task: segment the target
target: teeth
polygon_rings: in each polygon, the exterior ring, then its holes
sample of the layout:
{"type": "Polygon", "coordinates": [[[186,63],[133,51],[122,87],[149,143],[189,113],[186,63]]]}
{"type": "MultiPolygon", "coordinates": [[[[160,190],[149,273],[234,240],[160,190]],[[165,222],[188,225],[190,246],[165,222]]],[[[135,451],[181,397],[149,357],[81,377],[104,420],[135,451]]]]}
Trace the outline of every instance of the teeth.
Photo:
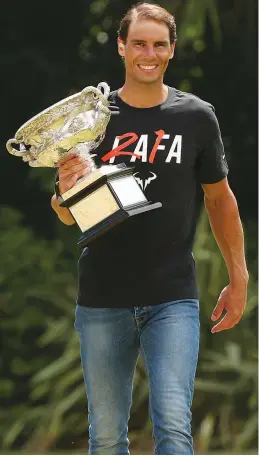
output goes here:
{"type": "Polygon", "coordinates": [[[145,70],[152,70],[156,68],[156,65],[149,66],[139,65],[139,67],[145,70]]]}

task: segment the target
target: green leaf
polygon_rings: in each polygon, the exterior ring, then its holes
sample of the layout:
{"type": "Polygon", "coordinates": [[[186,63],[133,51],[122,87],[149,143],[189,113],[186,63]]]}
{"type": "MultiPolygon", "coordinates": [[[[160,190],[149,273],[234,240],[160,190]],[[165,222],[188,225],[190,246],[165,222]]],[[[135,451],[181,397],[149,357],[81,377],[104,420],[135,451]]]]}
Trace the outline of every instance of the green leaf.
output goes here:
{"type": "Polygon", "coordinates": [[[249,442],[256,437],[257,433],[258,425],[258,414],[254,413],[247,421],[244,425],[242,430],[235,440],[235,447],[234,451],[240,451],[240,449],[244,449],[248,447],[249,447],[249,442]]]}
{"type": "Polygon", "coordinates": [[[25,420],[22,418],[13,423],[5,433],[5,434],[3,437],[3,447],[5,448],[9,448],[21,434],[25,427],[25,420]]]}
{"type": "Polygon", "coordinates": [[[44,381],[52,379],[63,373],[66,369],[68,369],[70,365],[74,363],[75,357],[74,359],[74,354],[72,351],[71,353],[67,353],[65,357],[54,361],[51,364],[44,368],[39,372],[32,378],[32,384],[35,384],[44,381]]]}
{"type": "Polygon", "coordinates": [[[197,378],[195,382],[195,388],[196,390],[200,390],[204,392],[217,393],[217,394],[222,393],[226,395],[230,395],[230,397],[233,393],[233,382],[219,382],[212,380],[203,380],[199,378],[197,378]]]}

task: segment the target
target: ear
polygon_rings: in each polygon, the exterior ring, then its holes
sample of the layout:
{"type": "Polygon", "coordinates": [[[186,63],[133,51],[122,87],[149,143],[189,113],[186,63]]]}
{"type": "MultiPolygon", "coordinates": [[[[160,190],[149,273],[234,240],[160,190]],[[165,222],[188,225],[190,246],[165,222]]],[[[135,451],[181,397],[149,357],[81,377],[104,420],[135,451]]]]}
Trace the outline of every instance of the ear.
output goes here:
{"type": "Polygon", "coordinates": [[[172,59],[174,56],[174,54],[176,42],[175,42],[171,44],[170,56],[169,59],[172,59]]]}
{"type": "Polygon", "coordinates": [[[124,57],[125,53],[125,49],[123,48],[125,47],[123,42],[119,37],[117,40],[118,48],[118,52],[121,57],[124,57]]]}

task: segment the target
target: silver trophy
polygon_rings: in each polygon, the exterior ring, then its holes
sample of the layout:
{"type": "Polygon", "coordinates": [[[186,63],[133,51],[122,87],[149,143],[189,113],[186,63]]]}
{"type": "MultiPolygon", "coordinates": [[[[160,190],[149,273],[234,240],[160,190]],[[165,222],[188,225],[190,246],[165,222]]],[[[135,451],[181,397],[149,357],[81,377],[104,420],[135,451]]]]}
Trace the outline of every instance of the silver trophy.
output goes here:
{"type": "Polygon", "coordinates": [[[75,221],[83,233],[78,243],[78,247],[84,247],[91,241],[118,223],[133,215],[160,207],[160,203],[151,204],[146,198],[133,176],[133,168],[127,168],[125,164],[115,165],[104,165],[98,168],[95,164],[92,153],[104,139],[106,129],[111,117],[108,98],[111,90],[106,82],[98,83],[97,88],[90,86],[85,88],[80,92],[66,98],[46,109],[22,125],[16,133],[14,138],[8,140],[6,146],[9,153],[20,157],[32,167],[58,167],[58,162],[73,148],[81,155],[90,162],[91,170],[86,176],[78,180],[74,187],[64,193],[60,197],[62,201],[61,206],[68,208],[75,221]]]}

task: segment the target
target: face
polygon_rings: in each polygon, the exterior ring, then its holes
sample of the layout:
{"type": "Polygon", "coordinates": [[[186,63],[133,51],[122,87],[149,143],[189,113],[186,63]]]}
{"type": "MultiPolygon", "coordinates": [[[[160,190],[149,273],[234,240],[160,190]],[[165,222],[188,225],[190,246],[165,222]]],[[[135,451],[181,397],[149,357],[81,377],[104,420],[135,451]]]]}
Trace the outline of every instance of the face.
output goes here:
{"type": "Polygon", "coordinates": [[[142,20],[134,19],[129,26],[128,36],[125,44],[118,38],[118,52],[124,59],[126,71],[126,77],[143,84],[152,84],[158,81],[162,81],[170,59],[173,59],[175,43],[170,45],[170,39],[169,30],[166,24],[150,20],[142,20]]]}

